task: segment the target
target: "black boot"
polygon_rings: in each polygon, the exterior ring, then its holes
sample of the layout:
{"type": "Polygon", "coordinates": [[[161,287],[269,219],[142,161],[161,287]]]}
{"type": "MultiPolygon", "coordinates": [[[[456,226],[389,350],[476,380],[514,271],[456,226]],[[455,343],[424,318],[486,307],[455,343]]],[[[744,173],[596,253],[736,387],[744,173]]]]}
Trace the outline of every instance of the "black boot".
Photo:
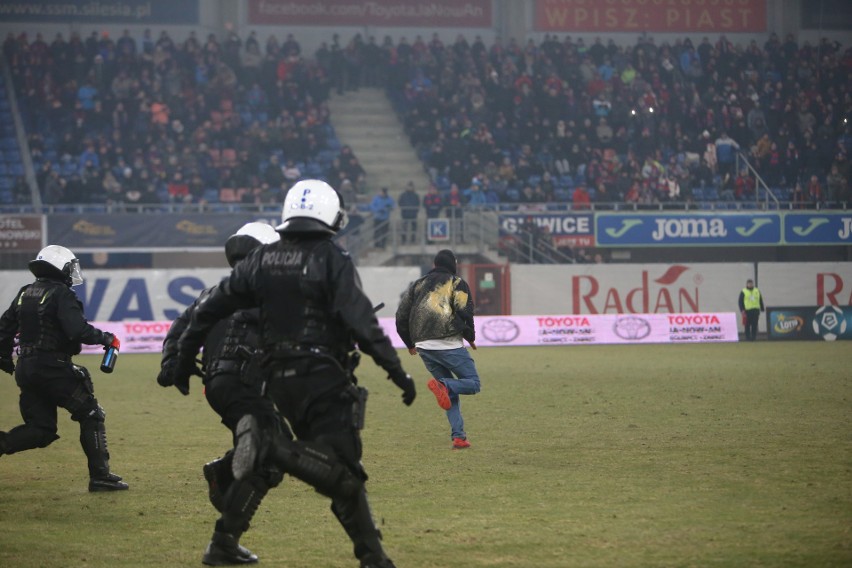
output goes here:
{"type": "Polygon", "coordinates": [[[80,439],[81,445],[87,457],[90,478],[89,487],[89,492],[97,492],[127,490],[129,487],[127,483],[123,482],[121,477],[110,472],[108,451],[104,423],[99,421],[85,421],[80,423],[80,439]]]}
{"type": "Polygon", "coordinates": [[[224,509],[224,496],[234,479],[231,469],[232,465],[231,461],[233,453],[229,451],[221,458],[211,461],[203,466],[203,475],[208,484],[209,499],[214,508],[221,513],[224,509]]]}
{"type": "Polygon", "coordinates": [[[0,456],[4,455],[5,454],[7,449],[6,444],[6,436],[7,436],[6,432],[2,431],[0,431],[0,456]]]}
{"type": "Polygon", "coordinates": [[[121,477],[112,473],[108,473],[103,476],[95,478],[90,478],[89,485],[89,492],[99,492],[112,491],[127,490],[129,487],[127,483],[123,482],[121,477]]]}
{"type": "Polygon", "coordinates": [[[394,568],[394,563],[386,556],[381,543],[381,532],[376,528],[368,503],[366,491],[362,488],[355,497],[343,499],[333,499],[331,509],[353,543],[355,556],[360,561],[361,568],[394,568]]]}
{"type": "Polygon", "coordinates": [[[258,557],[239,544],[237,539],[231,534],[218,531],[214,532],[202,559],[203,564],[211,566],[218,566],[242,564],[250,564],[258,562],[258,557]]]}

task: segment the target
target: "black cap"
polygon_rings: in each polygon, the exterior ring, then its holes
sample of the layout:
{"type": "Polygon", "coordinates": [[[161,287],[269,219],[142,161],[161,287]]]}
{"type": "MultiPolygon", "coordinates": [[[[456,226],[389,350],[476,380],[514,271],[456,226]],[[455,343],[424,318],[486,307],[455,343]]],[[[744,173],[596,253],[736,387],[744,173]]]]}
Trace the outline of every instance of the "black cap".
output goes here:
{"type": "Polygon", "coordinates": [[[453,252],[448,249],[443,249],[437,253],[433,261],[436,268],[443,268],[448,270],[453,274],[457,274],[457,260],[453,252]]]}

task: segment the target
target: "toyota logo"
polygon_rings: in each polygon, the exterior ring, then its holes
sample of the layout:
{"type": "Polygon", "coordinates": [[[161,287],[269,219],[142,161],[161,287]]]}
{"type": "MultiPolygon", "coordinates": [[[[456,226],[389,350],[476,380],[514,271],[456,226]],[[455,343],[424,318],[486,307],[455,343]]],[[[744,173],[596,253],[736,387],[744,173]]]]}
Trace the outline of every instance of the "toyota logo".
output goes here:
{"type": "Polygon", "coordinates": [[[651,327],[648,321],[642,318],[634,316],[625,316],[617,319],[613,326],[613,330],[616,335],[625,340],[635,341],[643,339],[649,335],[651,331],[651,327]]]}
{"type": "Polygon", "coordinates": [[[482,333],[486,339],[494,343],[509,343],[515,340],[520,334],[520,328],[516,323],[508,319],[492,319],[486,321],[482,327],[482,333]]]}

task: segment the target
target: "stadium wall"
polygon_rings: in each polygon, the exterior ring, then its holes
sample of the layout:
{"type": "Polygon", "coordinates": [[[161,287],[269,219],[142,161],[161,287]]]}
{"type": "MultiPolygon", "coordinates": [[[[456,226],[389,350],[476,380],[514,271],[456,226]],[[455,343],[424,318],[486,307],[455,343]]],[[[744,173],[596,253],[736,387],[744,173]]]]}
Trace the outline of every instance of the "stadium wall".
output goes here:
{"type": "MultiPolygon", "coordinates": [[[[738,296],[748,278],[755,278],[768,306],[818,306],[827,305],[852,306],[852,262],[821,262],[817,263],[709,263],[614,265],[511,265],[511,315],[649,313],[658,314],[736,312],[738,296]]],[[[214,285],[227,274],[227,269],[113,270],[84,270],[85,284],[75,289],[84,303],[86,317],[92,321],[171,321],[206,287],[214,285]]],[[[422,275],[419,267],[366,267],[359,269],[365,291],[375,303],[384,302],[385,306],[377,315],[392,318],[398,305],[399,296],[409,283],[422,275]]],[[[28,271],[0,271],[0,301],[11,302],[20,287],[32,281],[28,271]]],[[[760,321],[761,331],[765,331],[765,321],[760,321]]]]}

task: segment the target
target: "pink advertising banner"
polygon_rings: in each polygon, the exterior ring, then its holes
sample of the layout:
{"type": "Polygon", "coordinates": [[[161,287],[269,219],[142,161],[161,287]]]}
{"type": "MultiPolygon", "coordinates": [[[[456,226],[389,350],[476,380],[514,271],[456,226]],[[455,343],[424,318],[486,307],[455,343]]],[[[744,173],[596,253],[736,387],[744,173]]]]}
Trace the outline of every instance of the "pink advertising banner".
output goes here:
{"type": "MultiPolygon", "coordinates": [[[[676,343],[738,342],[737,319],[735,312],[718,313],[565,315],[481,317],[477,319],[477,346],[511,346],[589,344],[676,343]]],[[[172,322],[94,322],[93,326],[114,334],[121,339],[121,353],[159,353],[172,322]]],[[[397,349],[405,347],[396,332],[394,318],[379,318],[379,322],[397,349]]],[[[83,353],[94,354],[103,352],[100,346],[84,346],[83,353]]]]}
{"type": "Polygon", "coordinates": [[[248,23],[253,25],[360,26],[428,27],[455,27],[490,28],[493,22],[492,0],[304,0],[248,0],[248,23]]]}

